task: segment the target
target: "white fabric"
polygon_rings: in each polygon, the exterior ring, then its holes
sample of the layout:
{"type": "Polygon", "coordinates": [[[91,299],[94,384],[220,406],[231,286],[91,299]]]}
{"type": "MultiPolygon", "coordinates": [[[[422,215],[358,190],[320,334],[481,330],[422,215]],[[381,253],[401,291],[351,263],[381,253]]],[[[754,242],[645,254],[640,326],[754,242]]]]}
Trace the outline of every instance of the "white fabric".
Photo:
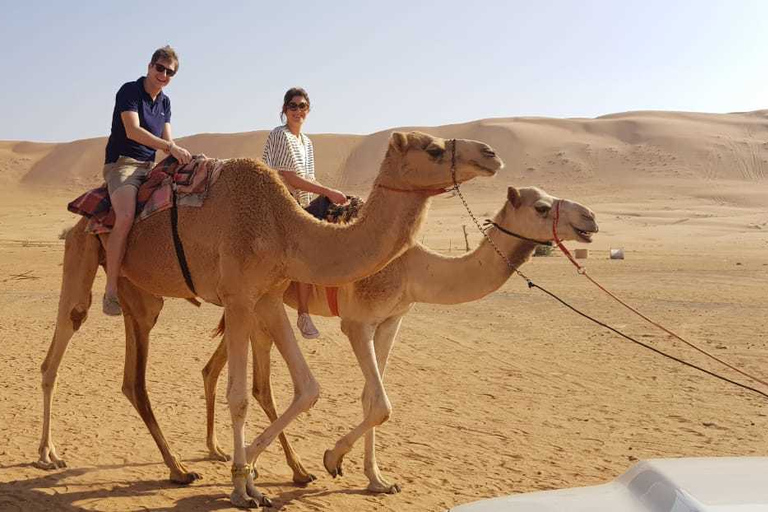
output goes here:
{"type": "MultiPolygon", "coordinates": [[[[286,124],[275,128],[270,133],[266,142],[262,158],[269,167],[279,171],[290,171],[295,172],[301,177],[308,180],[315,180],[313,146],[311,140],[304,133],[297,137],[291,133],[286,124]]],[[[301,205],[306,207],[312,201],[312,193],[297,190],[286,184],[293,195],[301,205]]]]}

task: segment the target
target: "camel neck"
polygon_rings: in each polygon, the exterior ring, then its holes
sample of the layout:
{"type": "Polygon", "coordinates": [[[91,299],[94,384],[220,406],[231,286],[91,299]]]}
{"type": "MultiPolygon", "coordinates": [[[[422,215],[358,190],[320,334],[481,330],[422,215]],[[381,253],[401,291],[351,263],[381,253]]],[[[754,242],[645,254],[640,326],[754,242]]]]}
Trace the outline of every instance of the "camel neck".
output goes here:
{"type": "MultiPolygon", "coordinates": [[[[483,238],[479,246],[467,254],[457,257],[446,257],[419,245],[408,251],[405,256],[409,283],[409,294],[415,302],[438,304],[457,304],[474,301],[484,297],[500,288],[509,279],[513,271],[504,259],[500,257],[487,239],[483,238]]],[[[535,247],[534,243],[518,239],[504,234],[494,227],[487,232],[494,242],[516,268],[523,264],[531,255],[535,247]]]]}
{"type": "Polygon", "coordinates": [[[416,235],[423,223],[429,198],[423,194],[414,193],[406,194],[387,190],[375,185],[357,220],[347,225],[337,225],[306,219],[300,233],[293,236],[289,247],[292,252],[287,262],[287,276],[293,280],[320,285],[336,286],[355,281],[375,273],[414,244],[416,235]]]}

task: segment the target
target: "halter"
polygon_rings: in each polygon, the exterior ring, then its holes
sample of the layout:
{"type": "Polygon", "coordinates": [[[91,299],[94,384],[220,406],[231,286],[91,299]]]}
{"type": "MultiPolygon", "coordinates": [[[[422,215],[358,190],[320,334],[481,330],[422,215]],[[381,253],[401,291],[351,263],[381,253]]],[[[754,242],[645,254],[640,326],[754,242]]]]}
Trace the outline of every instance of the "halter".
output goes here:
{"type": "Polygon", "coordinates": [[[441,189],[400,189],[391,187],[384,185],[376,185],[380,188],[391,191],[407,193],[417,193],[422,194],[428,197],[431,197],[442,194],[450,190],[449,188],[441,189]]]}
{"type": "Polygon", "coordinates": [[[571,254],[569,250],[563,245],[562,240],[558,237],[557,230],[557,225],[559,221],[560,211],[560,204],[561,200],[557,199],[555,206],[555,215],[552,228],[554,241],[557,246],[576,267],[579,274],[586,274],[586,269],[579,264],[571,254]]]}
{"type": "Polygon", "coordinates": [[[401,189],[379,184],[378,187],[386,190],[409,193],[418,193],[426,195],[428,197],[432,197],[447,192],[453,188],[457,188],[456,183],[456,139],[451,139],[448,141],[451,145],[451,149],[452,153],[451,158],[451,174],[454,185],[454,187],[431,189],[401,189]]]}
{"type": "MultiPolygon", "coordinates": [[[[454,188],[468,213],[479,230],[491,245],[495,251],[507,264],[511,271],[516,273],[527,281],[530,287],[532,283],[529,278],[518,269],[502,251],[481,225],[469,206],[460,189],[455,176],[455,166],[452,161],[453,178],[454,188]]],[[[509,231],[490,220],[486,220],[484,224],[494,226],[501,232],[507,235],[515,237],[522,240],[537,244],[548,246],[552,245],[551,241],[544,242],[528,238],[509,231]]],[[[553,232],[557,241],[556,228],[556,224],[559,218],[559,208],[560,200],[558,199],[555,204],[556,210],[556,217],[553,226],[553,232]]]]}
{"type": "Polygon", "coordinates": [[[513,237],[529,242],[537,244],[551,247],[554,243],[551,241],[541,241],[525,237],[517,234],[506,229],[490,219],[486,219],[483,224],[485,226],[492,226],[499,230],[500,232],[513,237]]]}

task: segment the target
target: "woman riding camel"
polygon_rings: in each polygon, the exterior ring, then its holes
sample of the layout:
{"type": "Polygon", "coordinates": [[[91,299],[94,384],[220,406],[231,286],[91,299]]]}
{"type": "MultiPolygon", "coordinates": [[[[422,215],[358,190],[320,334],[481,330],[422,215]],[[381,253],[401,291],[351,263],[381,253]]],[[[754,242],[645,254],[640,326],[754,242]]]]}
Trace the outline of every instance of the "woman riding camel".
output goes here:
{"type": "MultiPolygon", "coordinates": [[[[291,88],[285,93],[280,118],[286,123],[273,129],[267,139],[262,158],[267,165],[277,170],[294,197],[309,213],[322,220],[324,213],[323,204],[327,205],[329,201],[335,204],[344,204],[348,198],[340,191],[324,186],[315,180],[314,156],[312,141],[301,131],[310,110],[310,101],[307,92],[301,88],[291,88]],[[312,194],[319,194],[318,198],[312,201],[312,194]]],[[[311,339],[319,337],[319,333],[308,313],[308,301],[311,285],[303,283],[297,283],[298,314],[297,325],[304,338],[311,339]]]]}

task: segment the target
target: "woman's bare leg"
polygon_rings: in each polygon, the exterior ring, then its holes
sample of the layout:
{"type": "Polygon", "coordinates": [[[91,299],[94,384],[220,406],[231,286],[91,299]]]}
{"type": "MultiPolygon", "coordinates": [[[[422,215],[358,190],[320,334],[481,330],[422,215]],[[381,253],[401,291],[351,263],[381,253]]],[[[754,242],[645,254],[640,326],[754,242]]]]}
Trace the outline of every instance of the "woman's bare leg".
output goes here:
{"type": "Polygon", "coordinates": [[[309,339],[313,339],[319,337],[319,332],[313,322],[308,312],[308,303],[312,285],[304,283],[296,283],[297,289],[297,306],[298,314],[297,325],[304,338],[309,339]]]}

